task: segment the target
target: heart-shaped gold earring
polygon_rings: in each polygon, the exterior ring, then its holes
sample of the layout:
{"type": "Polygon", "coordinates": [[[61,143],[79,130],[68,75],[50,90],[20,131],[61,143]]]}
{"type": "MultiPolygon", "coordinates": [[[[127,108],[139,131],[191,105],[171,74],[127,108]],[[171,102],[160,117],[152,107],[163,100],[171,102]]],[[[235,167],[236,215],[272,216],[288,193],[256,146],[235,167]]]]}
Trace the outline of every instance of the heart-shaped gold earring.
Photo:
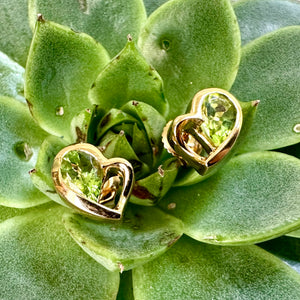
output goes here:
{"type": "Polygon", "coordinates": [[[242,124],[242,110],[237,99],[227,91],[216,88],[209,88],[198,92],[193,99],[190,113],[182,115],[167,123],[162,135],[164,146],[171,154],[177,157],[186,164],[194,168],[199,174],[204,175],[212,171],[214,166],[223,161],[234,144],[239,134],[242,124]]]}
{"type": "Polygon", "coordinates": [[[106,159],[99,149],[90,144],[85,143],[81,143],[66,147],[59,152],[55,157],[52,169],[52,176],[56,190],[66,204],[74,208],[79,212],[94,218],[107,219],[121,219],[124,210],[132,189],[134,182],[134,172],[132,166],[127,160],[120,158],[106,159]]]}

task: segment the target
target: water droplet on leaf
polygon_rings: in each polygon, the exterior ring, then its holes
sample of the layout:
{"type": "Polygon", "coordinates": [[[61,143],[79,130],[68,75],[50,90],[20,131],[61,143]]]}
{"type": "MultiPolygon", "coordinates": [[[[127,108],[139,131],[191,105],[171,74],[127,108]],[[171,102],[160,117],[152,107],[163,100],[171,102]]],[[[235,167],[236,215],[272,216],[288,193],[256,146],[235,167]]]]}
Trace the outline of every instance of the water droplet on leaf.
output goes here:
{"type": "Polygon", "coordinates": [[[295,133],[300,133],[300,124],[296,124],[293,129],[295,133]]]}
{"type": "Polygon", "coordinates": [[[56,106],[55,112],[57,116],[63,116],[64,114],[64,108],[61,106],[57,107],[56,106]]]}
{"type": "Polygon", "coordinates": [[[21,142],[17,142],[14,146],[14,150],[17,155],[19,158],[20,159],[24,161],[29,161],[33,154],[33,152],[31,148],[28,143],[27,143],[23,141],[19,141],[21,142]]]}

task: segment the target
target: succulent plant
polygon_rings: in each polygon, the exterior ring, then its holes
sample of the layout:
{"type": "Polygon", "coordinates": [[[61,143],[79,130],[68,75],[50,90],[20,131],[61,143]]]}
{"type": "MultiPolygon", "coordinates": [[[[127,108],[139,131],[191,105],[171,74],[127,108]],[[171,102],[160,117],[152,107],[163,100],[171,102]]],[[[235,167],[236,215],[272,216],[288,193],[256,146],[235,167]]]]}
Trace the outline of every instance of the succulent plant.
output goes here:
{"type": "MultiPolygon", "coordinates": [[[[83,1],[4,0],[0,5],[0,104],[1,144],[0,227],[1,299],[237,299],[299,299],[300,291],[300,160],[300,5],[298,1],[280,0],[179,0],[83,1]],[[79,214],[64,205],[54,188],[51,172],[54,157],[65,146],[85,141],[98,147],[107,158],[122,157],[131,162],[135,172],[136,181],[122,221],[94,220],[79,214]],[[228,161],[209,176],[201,176],[192,168],[182,165],[164,149],[161,136],[167,121],[187,112],[193,96],[200,90],[211,87],[228,90],[240,101],[244,120],[242,129],[228,161]]],[[[85,158],[74,152],[69,155],[63,166],[66,176],[88,197],[97,199],[99,180],[85,158]]]]}

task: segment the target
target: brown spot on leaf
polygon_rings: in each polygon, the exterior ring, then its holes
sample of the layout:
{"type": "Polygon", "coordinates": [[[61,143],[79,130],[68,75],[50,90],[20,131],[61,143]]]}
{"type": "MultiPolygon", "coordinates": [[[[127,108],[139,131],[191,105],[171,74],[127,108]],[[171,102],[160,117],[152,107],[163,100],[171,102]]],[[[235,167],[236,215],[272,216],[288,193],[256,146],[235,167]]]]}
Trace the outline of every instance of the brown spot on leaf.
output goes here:
{"type": "Polygon", "coordinates": [[[35,169],[32,169],[28,172],[30,175],[37,172],[37,170],[35,169]]]}
{"type": "Polygon", "coordinates": [[[32,111],[33,113],[33,106],[31,102],[27,99],[26,100],[30,113],[33,114],[32,111]]]}
{"type": "Polygon", "coordinates": [[[56,191],[52,190],[46,190],[47,193],[56,194],[56,191]]]}
{"type": "Polygon", "coordinates": [[[159,150],[158,146],[154,145],[153,147],[152,145],[152,151],[154,156],[157,156],[159,152],[159,150]]]}
{"type": "Polygon", "coordinates": [[[37,21],[40,22],[45,22],[45,20],[42,14],[38,13],[40,14],[37,14],[37,21]]]}
{"type": "Polygon", "coordinates": [[[252,105],[253,107],[257,107],[259,105],[260,101],[261,100],[254,100],[253,102],[252,100],[252,105]]]}
{"type": "Polygon", "coordinates": [[[76,143],[85,142],[87,138],[87,134],[83,132],[82,131],[78,126],[75,128],[77,137],[76,142],[76,143]]]}
{"type": "Polygon", "coordinates": [[[169,242],[167,246],[170,247],[178,240],[180,239],[181,235],[178,236],[174,238],[174,239],[169,242]]]}
{"type": "Polygon", "coordinates": [[[102,120],[100,124],[101,127],[104,127],[109,121],[111,117],[111,113],[110,113],[106,115],[102,120]]]}
{"type": "Polygon", "coordinates": [[[138,101],[134,100],[133,99],[132,104],[134,106],[136,106],[140,103],[138,101]]]}
{"type": "Polygon", "coordinates": [[[164,177],[164,171],[162,167],[162,166],[161,164],[158,168],[158,174],[162,177],[164,177]]]}
{"type": "Polygon", "coordinates": [[[104,152],[106,148],[105,146],[101,146],[97,147],[101,152],[104,152]]]}
{"type": "Polygon", "coordinates": [[[132,193],[135,197],[142,199],[148,199],[153,200],[157,198],[147,190],[148,189],[144,187],[139,185],[140,184],[136,183],[135,184],[133,188],[132,193]]]}

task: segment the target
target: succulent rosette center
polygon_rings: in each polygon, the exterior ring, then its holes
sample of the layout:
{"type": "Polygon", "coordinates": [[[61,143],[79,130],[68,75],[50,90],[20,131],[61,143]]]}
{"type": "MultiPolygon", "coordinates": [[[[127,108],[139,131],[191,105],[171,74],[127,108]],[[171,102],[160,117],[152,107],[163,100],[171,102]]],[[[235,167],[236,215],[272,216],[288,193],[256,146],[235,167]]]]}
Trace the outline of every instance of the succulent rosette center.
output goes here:
{"type": "Polygon", "coordinates": [[[1,166],[0,179],[0,263],[3,267],[0,273],[1,299],[64,299],[69,297],[107,300],[118,299],[270,299],[299,298],[300,286],[299,268],[300,186],[299,136],[300,62],[300,6],[297,1],[275,0],[171,0],[155,0],[31,1],[5,0],[0,3],[0,162],[1,166]],[[59,170],[64,184],[77,196],[94,208],[106,203],[109,211],[120,214],[114,219],[93,219],[91,215],[78,213],[67,205],[58,194],[52,172],[57,153],[64,153],[59,170]],[[119,157],[119,165],[128,161],[136,179],[126,184],[121,168],[110,168],[110,163],[119,157]],[[195,95],[206,89],[213,89],[202,99],[197,112],[191,108],[195,95]],[[168,124],[181,125],[177,148],[171,142],[175,135],[168,124]],[[161,138],[167,130],[169,146],[166,151],[161,138]],[[195,153],[203,163],[200,168],[197,160],[193,160],[195,153]],[[131,195],[122,202],[125,189],[131,195]],[[115,207],[121,202],[125,205],[119,210],[115,207]],[[236,99],[230,102],[226,92],[236,99]],[[286,265],[272,254],[291,265],[286,265]]]}

